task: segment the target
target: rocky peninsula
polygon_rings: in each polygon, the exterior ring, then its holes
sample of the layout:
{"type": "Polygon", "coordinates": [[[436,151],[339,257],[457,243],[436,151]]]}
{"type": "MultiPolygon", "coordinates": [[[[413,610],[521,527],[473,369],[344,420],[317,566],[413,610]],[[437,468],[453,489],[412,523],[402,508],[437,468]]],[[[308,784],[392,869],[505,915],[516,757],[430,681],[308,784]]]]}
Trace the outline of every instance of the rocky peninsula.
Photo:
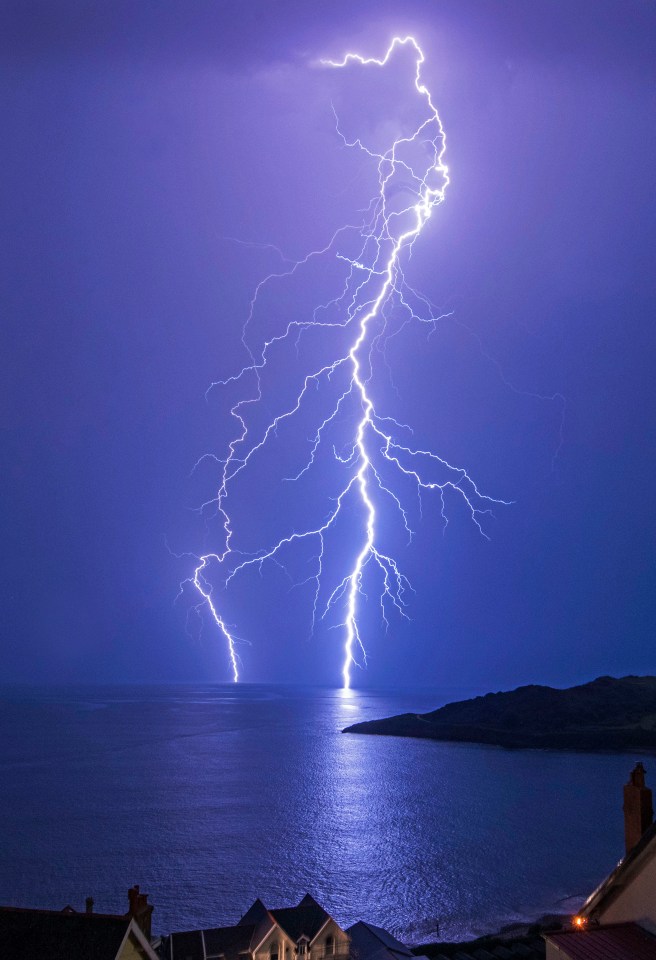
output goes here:
{"type": "Polygon", "coordinates": [[[468,700],[450,703],[434,711],[423,714],[408,713],[374,721],[361,722],[345,728],[344,733],[396,736],[496,745],[511,748],[541,748],[584,751],[632,751],[656,753],[656,676],[630,676],[619,678],[604,676],[582,685],[561,689],[540,685],[527,685],[508,692],[491,693],[468,700]]]}

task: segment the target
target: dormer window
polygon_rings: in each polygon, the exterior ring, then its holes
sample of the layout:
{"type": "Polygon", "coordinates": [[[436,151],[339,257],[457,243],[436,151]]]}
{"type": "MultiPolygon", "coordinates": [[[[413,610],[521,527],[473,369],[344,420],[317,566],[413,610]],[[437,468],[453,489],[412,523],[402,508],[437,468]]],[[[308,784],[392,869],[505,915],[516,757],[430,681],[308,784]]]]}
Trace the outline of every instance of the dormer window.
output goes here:
{"type": "Polygon", "coordinates": [[[298,945],[298,951],[297,951],[299,956],[305,956],[307,952],[307,941],[300,941],[298,945]]]}

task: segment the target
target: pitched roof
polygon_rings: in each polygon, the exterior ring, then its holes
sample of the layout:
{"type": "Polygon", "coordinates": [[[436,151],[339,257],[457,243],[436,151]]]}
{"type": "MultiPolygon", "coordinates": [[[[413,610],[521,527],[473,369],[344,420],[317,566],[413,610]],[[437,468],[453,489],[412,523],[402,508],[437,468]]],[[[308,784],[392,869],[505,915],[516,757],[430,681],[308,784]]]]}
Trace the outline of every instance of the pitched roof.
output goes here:
{"type": "Polygon", "coordinates": [[[610,874],[591,895],[587,900],[579,913],[585,917],[593,916],[607,902],[612,901],[624,885],[631,874],[640,870],[644,861],[656,855],[656,822],[654,822],[644,833],[637,845],[624,857],[610,874]]]}
{"type": "Polygon", "coordinates": [[[623,923],[597,927],[593,926],[584,929],[550,934],[545,938],[561,950],[569,960],[656,960],[656,938],[635,923],[623,923]]]}
{"type": "Polygon", "coordinates": [[[131,921],[129,917],[3,907],[0,910],[0,938],[3,960],[22,960],[26,957],[37,957],[41,960],[70,960],[74,957],[92,958],[96,960],[114,960],[127,934],[131,921]]]}
{"type": "Polygon", "coordinates": [[[220,928],[204,929],[205,950],[208,957],[223,955],[227,958],[235,958],[256,946],[255,939],[257,924],[246,924],[220,928]]]}
{"type": "Polygon", "coordinates": [[[311,942],[330,918],[329,914],[307,893],[296,907],[278,909],[268,911],[271,915],[292,940],[296,943],[304,935],[311,942]]]}
{"type": "Polygon", "coordinates": [[[249,909],[238,922],[239,925],[250,924],[257,924],[270,917],[269,912],[261,900],[257,898],[249,909]]]}
{"type": "Polygon", "coordinates": [[[254,945],[255,934],[258,927],[254,924],[240,924],[234,926],[201,930],[172,933],[169,938],[169,956],[175,960],[205,960],[210,957],[216,957],[222,955],[228,960],[237,960],[240,954],[250,951],[254,945]]]}
{"type": "Polygon", "coordinates": [[[363,921],[359,921],[346,930],[351,938],[352,952],[357,955],[358,960],[395,960],[405,958],[411,958],[415,956],[409,948],[395,938],[385,929],[363,921]]]}

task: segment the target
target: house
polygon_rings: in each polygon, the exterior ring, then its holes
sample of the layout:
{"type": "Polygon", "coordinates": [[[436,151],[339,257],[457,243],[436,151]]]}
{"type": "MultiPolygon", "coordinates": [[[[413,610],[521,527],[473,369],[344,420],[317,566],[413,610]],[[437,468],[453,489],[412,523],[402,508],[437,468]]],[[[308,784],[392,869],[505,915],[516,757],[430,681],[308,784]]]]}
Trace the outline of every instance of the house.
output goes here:
{"type": "Polygon", "coordinates": [[[149,941],[153,906],[147,903],[147,895],[140,894],[138,886],[129,891],[129,910],[123,915],[93,913],[93,899],[87,898],[85,912],[77,912],[70,905],[59,911],[12,907],[0,907],[0,955],[3,960],[90,960],[159,960],[149,941]]]}
{"type": "Polygon", "coordinates": [[[587,900],[575,921],[574,929],[547,935],[547,960],[591,960],[598,957],[604,960],[656,960],[656,825],[653,821],[652,791],[646,787],[644,766],[638,762],[624,788],[625,856],[587,900]]]}
{"type": "Polygon", "coordinates": [[[348,935],[310,895],[306,895],[296,907],[268,910],[258,898],[235,926],[172,933],[163,942],[163,953],[167,960],[348,960],[350,943],[348,935]]]}

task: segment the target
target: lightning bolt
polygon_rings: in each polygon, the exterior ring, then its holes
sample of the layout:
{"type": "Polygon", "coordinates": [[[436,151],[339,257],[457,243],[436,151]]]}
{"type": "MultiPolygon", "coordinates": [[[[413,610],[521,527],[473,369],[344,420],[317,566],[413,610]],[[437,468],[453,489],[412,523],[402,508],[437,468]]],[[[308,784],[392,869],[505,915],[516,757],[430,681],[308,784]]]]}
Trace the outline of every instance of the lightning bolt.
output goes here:
{"type": "Polygon", "coordinates": [[[322,67],[332,70],[358,69],[384,70],[399,48],[408,48],[414,58],[414,92],[420,117],[415,128],[378,150],[359,138],[347,139],[335,114],[336,132],[345,146],[360,151],[376,169],[378,189],[359,222],[339,228],[325,247],[293,262],[281,256],[285,269],[268,275],[256,287],[241,337],[251,361],[231,378],[213,383],[209,389],[237,384],[245,391],[230,411],[237,428],[224,458],[211,457],[221,465],[217,495],[200,506],[201,513],[212,509],[223,527],[223,550],[199,556],[194,572],[181,586],[191,585],[226,641],[234,681],[239,679],[238,639],[221,614],[216,598],[216,580],[222,580],[224,589],[246,569],[280,561],[281,553],[305,540],[314,543],[314,573],[303,583],[312,582],[312,627],[340,604],[344,612],[339,626],[344,630],[343,686],[349,689],[353,667],[367,663],[358,611],[367,567],[377,571],[382,619],[386,626],[389,609],[406,618],[406,594],[411,588],[396,559],[380,546],[383,503],[390,503],[411,539],[412,531],[399,488],[409,483],[415,487],[421,512],[422,493],[432,493],[440,498],[443,526],[448,524],[447,497],[459,497],[482,536],[487,538],[483,523],[494,505],[509,503],[482,493],[467,470],[403,439],[413,433],[407,425],[377,411],[371,389],[377,355],[387,364],[387,343],[413,321],[434,326],[440,318],[427,301],[406,282],[404,271],[414,245],[435,209],[442,203],[450,180],[445,162],[446,138],[440,117],[422,77],[423,51],[414,36],[395,37],[381,59],[348,52],[340,61],[322,60],[322,67]],[[308,529],[294,531],[267,548],[249,554],[236,548],[228,500],[237,479],[287,422],[296,420],[314,392],[322,392],[331,398],[328,413],[316,423],[307,461],[288,481],[299,482],[315,465],[332,429],[342,433],[340,448],[332,445],[332,455],[345,477],[326,516],[308,529]],[[293,276],[318,258],[333,257],[345,270],[344,284],[333,299],[317,307],[308,319],[289,321],[281,332],[262,341],[256,350],[249,345],[249,331],[264,287],[293,276]],[[249,424],[249,413],[262,405],[265,387],[262,376],[283,344],[294,343],[296,350],[309,331],[330,334],[339,350],[305,376],[294,402],[259,431],[249,424]],[[320,606],[327,534],[354,502],[363,522],[345,574],[320,606]],[[349,411],[356,411],[344,439],[342,425],[349,411]],[[357,239],[355,256],[349,246],[353,236],[357,239]],[[399,204],[399,190],[410,196],[399,204]]]}

